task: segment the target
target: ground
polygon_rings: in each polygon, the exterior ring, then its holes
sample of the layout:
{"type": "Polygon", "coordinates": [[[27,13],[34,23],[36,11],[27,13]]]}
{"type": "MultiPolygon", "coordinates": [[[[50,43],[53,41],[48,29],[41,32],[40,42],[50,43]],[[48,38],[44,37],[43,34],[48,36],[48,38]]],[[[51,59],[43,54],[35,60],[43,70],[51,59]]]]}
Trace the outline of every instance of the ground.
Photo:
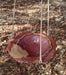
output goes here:
{"type": "MultiPolygon", "coordinates": [[[[8,52],[7,49],[8,43],[10,39],[11,41],[12,35],[13,37],[12,32],[13,27],[12,29],[13,23],[12,19],[13,17],[13,0],[4,0],[6,1],[2,0],[4,1],[0,1],[0,75],[66,75],[66,71],[65,66],[66,68],[66,62],[65,60],[66,56],[65,52],[66,48],[66,21],[65,23],[66,19],[66,15],[65,17],[66,13],[65,11],[66,9],[65,2],[61,1],[63,2],[50,2],[50,26],[49,30],[50,36],[51,36],[55,39],[57,47],[56,46],[56,51],[54,57],[50,60],[44,63],[35,64],[31,63],[32,64],[23,63],[19,63],[12,58],[11,57],[8,52]]],[[[14,35],[16,35],[20,33],[21,32],[27,31],[40,32],[40,18],[41,20],[40,15],[40,0],[26,1],[28,0],[17,0],[16,5],[15,21],[14,28],[14,35]]],[[[46,0],[44,0],[43,5],[43,26],[42,30],[44,34],[45,33],[47,32],[47,2],[44,1],[46,0]]]]}

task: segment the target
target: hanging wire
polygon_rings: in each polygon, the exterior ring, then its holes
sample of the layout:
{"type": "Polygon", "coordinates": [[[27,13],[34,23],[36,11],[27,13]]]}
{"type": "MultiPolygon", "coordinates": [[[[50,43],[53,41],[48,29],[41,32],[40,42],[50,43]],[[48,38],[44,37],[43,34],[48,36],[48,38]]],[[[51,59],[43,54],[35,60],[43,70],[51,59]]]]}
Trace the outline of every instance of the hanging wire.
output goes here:
{"type": "Polygon", "coordinates": [[[14,0],[14,4],[13,15],[13,19],[12,23],[13,21],[12,30],[12,40],[14,37],[14,33],[15,33],[14,29],[14,25],[15,13],[16,1],[17,0],[14,0]]]}
{"type": "Polygon", "coordinates": [[[44,0],[41,0],[41,18],[40,29],[40,63],[42,63],[42,12],[43,6],[42,8],[43,4],[42,5],[43,1],[44,0]]]}
{"type": "MultiPolygon", "coordinates": [[[[27,13],[28,8],[26,4],[26,8],[25,13],[27,13]]],[[[27,18],[26,22],[27,20],[27,25],[29,25],[29,20],[27,18]]]]}
{"type": "Polygon", "coordinates": [[[47,35],[51,34],[49,32],[50,29],[49,24],[49,0],[48,1],[48,14],[47,25],[47,35]]]}

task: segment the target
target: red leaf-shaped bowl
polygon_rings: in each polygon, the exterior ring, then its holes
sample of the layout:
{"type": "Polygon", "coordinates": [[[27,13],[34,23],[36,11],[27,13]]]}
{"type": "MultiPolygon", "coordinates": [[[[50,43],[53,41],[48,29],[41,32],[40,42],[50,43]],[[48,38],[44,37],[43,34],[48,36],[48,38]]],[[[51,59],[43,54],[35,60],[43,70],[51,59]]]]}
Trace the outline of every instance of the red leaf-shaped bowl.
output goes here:
{"type": "MultiPolygon", "coordinates": [[[[39,62],[40,50],[40,33],[34,33],[29,31],[29,32],[20,33],[20,34],[15,37],[13,41],[10,41],[8,47],[7,46],[8,51],[11,56],[12,57],[17,61],[21,63],[23,62],[28,63],[38,63],[39,62]]],[[[53,57],[53,56],[55,52],[56,47],[56,43],[55,43],[54,39],[49,36],[45,35],[47,34],[42,34],[42,61],[44,62],[48,60],[53,57]]]]}

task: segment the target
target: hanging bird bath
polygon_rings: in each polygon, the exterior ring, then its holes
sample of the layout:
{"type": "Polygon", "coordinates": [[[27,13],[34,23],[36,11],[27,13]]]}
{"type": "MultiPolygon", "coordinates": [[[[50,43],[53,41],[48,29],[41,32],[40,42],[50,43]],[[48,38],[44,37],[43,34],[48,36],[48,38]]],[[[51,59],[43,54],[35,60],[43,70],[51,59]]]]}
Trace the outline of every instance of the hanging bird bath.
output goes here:
{"type": "MultiPolygon", "coordinates": [[[[8,50],[8,51],[11,57],[12,57],[17,61],[21,63],[24,63],[22,62],[27,63],[38,63],[39,62],[40,50],[40,33],[34,33],[30,31],[28,32],[21,33],[15,37],[14,36],[14,40],[10,41],[8,47],[7,46],[8,50]]],[[[55,52],[56,46],[56,44],[53,38],[49,36],[47,36],[47,35],[42,33],[42,62],[48,61],[51,57],[52,58],[55,52]]]]}

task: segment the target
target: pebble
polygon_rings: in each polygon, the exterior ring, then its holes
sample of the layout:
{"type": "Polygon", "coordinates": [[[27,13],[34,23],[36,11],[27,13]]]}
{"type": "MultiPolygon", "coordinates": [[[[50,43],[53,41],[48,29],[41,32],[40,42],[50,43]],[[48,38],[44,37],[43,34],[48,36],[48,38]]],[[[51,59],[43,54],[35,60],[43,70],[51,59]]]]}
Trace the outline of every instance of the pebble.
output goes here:
{"type": "Polygon", "coordinates": [[[49,75],[49,73],[47,72],[44,74],[49,75]]]}
{"type": "Polygon", "coordinates": [[[57,63],[54,68],[55,70],[62,71],[63,70],[63,66],[57,63]]]}
{"type": "Polygon", "coordinates": [[[57,45],[56,50],[58,49],[62,49],[63,47],[63,45],[57,45]]]}
{"type": "Polygon", "coordinates": [[[66,45],[66,42],[64,41],[61,42],[63,43],[61,44],[66,45]]]}

